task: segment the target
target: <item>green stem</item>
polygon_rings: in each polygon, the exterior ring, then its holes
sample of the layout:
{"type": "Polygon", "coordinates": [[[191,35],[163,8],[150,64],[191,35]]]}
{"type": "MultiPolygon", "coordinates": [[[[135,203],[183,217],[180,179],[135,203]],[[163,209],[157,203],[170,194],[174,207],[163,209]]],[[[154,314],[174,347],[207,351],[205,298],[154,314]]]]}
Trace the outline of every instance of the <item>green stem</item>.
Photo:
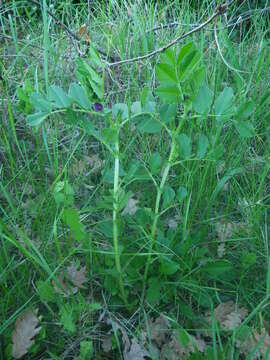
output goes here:
{"type": "MultiPolygon", "coordinates": [[[[160,185],[157,191],[157,194],[155,206],[154,219],[151,230],[150,243],[146,265],[143,278],[143,288],[141,298],[141,304],[142,304],[144,300],[148,274],[152,256],[152,252],[155,242],[155,241],[157,226],[158,219],[160,215],[159,212],[161,198],[164,188],[166,182],[168,177],[169,172],[171,168],[175,156],[176,146],[175,139],[173,136],[171,148],[168,161],[165,167],[162,177],[160,185]]],[[[180,125],[179,128],[176,133],[178,133],[180,129],[180,125]]]]}
{"type": "Polygon", "coordinates": [[[176,137],[180,132],[184,123],[186,116],[186,110],[184,107],[184,115],[177,128],[172,135],[172,142],[169,157],[163,173],[159,188],[158,187],[155,206],[154,219],[151,230],[150,241],[150,245],[145,269],[143,279],[143,288],[141,298],[141,306],[144,300],[148,274],[152,256],[152,251],[155,244],[156,231],[158,219],[160,215],[159,211],[160,205],[161,197],[163,193],[164,187],[168,177],[169,172],[173,164],[175,157],[177,147],[176,144],[176,137]]]}
{"type": "Polygon", "coordinates": [[[119,249],[118,232],[118,209],[119,187],[119,168],[120,164],[119,159],[119,138],[117,138],[117,140],[115,144],[115,152],[114,175],[114,188],[113,195],[114,193],[113,215],[113,240],[115,259],[116,268],[118,273],[119,285],[121,296],[126,306],[128,307],[128,304],[123,282],[121,266],[119,249]]]}

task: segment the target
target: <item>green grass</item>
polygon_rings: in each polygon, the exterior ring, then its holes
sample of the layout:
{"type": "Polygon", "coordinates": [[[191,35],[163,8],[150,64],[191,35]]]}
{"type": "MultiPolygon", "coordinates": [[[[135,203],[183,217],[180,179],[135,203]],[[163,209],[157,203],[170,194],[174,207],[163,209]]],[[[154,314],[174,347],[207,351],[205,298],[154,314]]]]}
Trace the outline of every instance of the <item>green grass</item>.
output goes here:
{"type": "MultiPolygon", "coordinates": [[[[31,93],[41,91],[47,94],[51,85],[56,85],[67,91],[71,82],[77,82],[76,62],[79,56],[76,47],[85,53],[86,45],[74,43],[58,24],[44,11],[49,4],[44,0],[36,11],[24,1],[11,1],[0,8],[0,92],[1,96],[0,159],[0,337],[3,350],[0,359],[11,359],[12,337],[15,321],[27,309],[38,309],[42,328],[25,358],[80,359],[127,359],[126,338],[137,339],[153,359],[163,358],[174,359],[176,344],[172,345],[175,331],[188,359],[252,359],[268,357],[270,277],[269,230],[270,144],[269,140],[270,100],[269,10],[262,13],[259,9],[270,5],[246,1],[240,6],[232,5],[227,15],[229,23],[241,13],[246,22],[227,29],[224,17],[217,21],[218,39],[223,56],[235,72],[225,65],[217,49],[212,25],[188,38],[174,48],[179,49],[192,40],[201,55],[200,64],[205,66],[205,81],[214,96],[209,114],[201,116],[186,99],[178,104],[176,120],[154,135],[134,129],[130,119],[108,119],[80,113],[98,129],[107,128],[109,141],[101,141],[78,127],[71,125],[79,115],[67,124],[65,112],[59,109],[38,127],[27,126],[26,117],[35,112],[29,100],[31,93]],[[233,106],[237,107],[252,100],[255,108],[245,120],[252,128],[237,128],[234,117],[229,117],[222,126],[217,119],[213,104],[225,87],[232,87],[234,95],[233,106]],[[232,300],[235,309],[244,307],[248,314],[232,329],[226,330],[214,310],[219,305],[232,300]],[[73,262],[79,270],[85,266],[87,282],[73,294],[75,287],[66,272],[73,262]],[[158,319],[161,313],[169,322],[165,339],[162,344],[153,333],[154,319],[158,319]],[[207,345],[203,353],[186,354],[192,338],[200,335],[207,345]],[[178,133],[184,133],[191,141],[191,152],[185,159],[179,152],[178,133]],[[237,344],[253,331],[266,336],[251,341],[249,350],[241,350],[237,344]],[[130,193],[137,201],[136,215],[122,215],[130,193]],[[196,154],[201,134],[208,138],[209,146],[202,159],[196,154]],[[110,337],[109,351],[105,354],[103,341],[110,337]],[[127,176],[136,164],[140,164],[139,171],[127,176]],[[208,312],[211,318],[210,325],[206,320],[208,312]]],[[[212,14],[211,0],[206,0],[192,6],[186,1],[140,2],[92,1],[90,14],[86,1],[76,6],[70,1],[57,2],[50,10],[74,32],[89,21],[91,45],[108,53],[108,58],[126,59],[146,54],[165,44],[212,14]],[[154,26],[178,21],[178,26],[152,31],[154,26]]],[[[161,100],[155,91],[160,82],[156,70],[163,57],[159,55],[146,60],[105,69],[103,108],[111,109],[116,103],[124,103],[130,108],[133,102],[146,98],[145,86],[153,91],[158,108],[161,100]]],[[[182,137],[182,152],[188,151],[188,145],[182,137]]]]}

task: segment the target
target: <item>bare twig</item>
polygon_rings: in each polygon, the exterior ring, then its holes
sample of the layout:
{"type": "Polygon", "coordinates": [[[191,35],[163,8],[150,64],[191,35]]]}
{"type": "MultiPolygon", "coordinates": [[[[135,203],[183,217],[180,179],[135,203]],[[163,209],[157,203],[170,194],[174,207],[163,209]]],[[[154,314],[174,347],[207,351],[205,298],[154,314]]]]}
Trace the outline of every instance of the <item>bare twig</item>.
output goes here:
{"type": "MultiPolygon", "coordinates": [[[[71,37],[78,41],[82,41],[81,40],[77,35],[77,34],[73,32],[69,29],[67,25],[66,25],[61,21],[47,8],[47,13],[54,19],[57,24],[61,26],[64,31],[68,33],[71,37]]],[[[38,1],[34,0],[28,0],[32,3],[38,6],[42,6],[41,5],[38,1]]]]}
{"type": "MultiPolygon", "coordinates": [[[[220,27],[219,30],[223,30],[232,27],[234,28],[237,25],[243,22],[248,20],[252,17],[254,13],[258,13],[262,14],[268,11],[270,11],[270,6],[260,9],[255,9],[246,11],[242,13],[238,16],[231,19],[226,26],[220,27]]],[[[197,27],[200,25],[197,23],[184,23],[175,21],[170,23],[157,25],[158,26],[146,30],[146,33],[156,32],[157,31],[179,26],[183,26],[193,28],[197,27]]],[[[212,29],[210,29],[210,31],[215,31],[212,29]]]]}
{"type": "MultiPolygon", "coordinates": [[[[76,33],[69,29],[70,28],[66,25],[56,16],[47,8],[47,13],[55,20],[56,24],[60,26],[71,38],[76,40],[77,42],[81,42],[86,44],[88,45],[90,44],[86,41],[80,38],[76,33]]],[[[95,47],[99,52],[101,54],[105,57],[108,57],[108,55],[104,50],[99,47],[95,45],[95,47]]],[[[38,1],[34,0],[30,0],[28,1],[38,6],[42,6],[41,5],[38,1]]],[[[114,61],[116,59],[110,55],[109,57],[114,61]]]]}
{"type": "Polygon", "coordinates": [[[106,63],[109,67],[131,63],[147,59],[156,55],[163,52],[169,48],[173,46],[180,41],[194,33],[199,31],[210,23],[216,18],[220,15],[224,13],[226,9],[226,5],[221,5],[217,7],[215,11],[210,18],[195,28],[186,33],[183,34],[177,37],[169,43],[168,44],[153,51],[145,55],[140,56],[124,60],[119,61],[112,63],[106,63]]]}
{"type": "Polygon", "coordinates": [[[146,30],[146,33],[154,32],[156,31],[165,29],[178,26],[181,25],[187,26],[194,27],[198,26],[198,24],[183,24],[179,22],[174,21],[174,22],[169,23],[165,24],[161,24],[151,29],[146,30]]]}

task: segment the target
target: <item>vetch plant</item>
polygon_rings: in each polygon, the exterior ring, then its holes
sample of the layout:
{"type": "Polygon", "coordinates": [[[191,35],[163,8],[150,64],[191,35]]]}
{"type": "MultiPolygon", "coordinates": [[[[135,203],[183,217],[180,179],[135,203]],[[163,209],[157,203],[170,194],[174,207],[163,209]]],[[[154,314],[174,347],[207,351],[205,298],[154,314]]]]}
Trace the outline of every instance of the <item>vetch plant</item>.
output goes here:
{"type": "MultiPolygon", "coordinates": [[[[107,148],[114,158],[114,183],[112,195],[113,219],[113,241],[115,257],[115,263],[118,274],[119,286],[121,296],[126,305],[128,305],[123,283],[120,258],[118,234],[118,213],[127,203],[123,203],[120,208],[119,206],[122,200],[119,185],[119,132],[124,123],[120,123],[123,116],[118,116],[118,109],[115,105],[113,114],[107,109],[102,112],[103,106],[101,103],[103,99],[103,80],[93,66],[98,66],[104,68],[97,52],[91,48],[93,62],[92,66],[80,59],[78,60],[76,74],[82,85],[72,83],[69,88],[67,95],[62,88],[54,85],[49,87],[48,94],[37,93],[33,93],[30,98],[30,102],[33,106],[35,110],[35,114],[27,116],[27,123],[32,126],[37,126],[43,123],[44,120],[50,116],[58,114],[64,115],[64,121],[68,124],[80,128],[97,139],[107,148]],[[82,115],[87,115],[94,117],[102,118],[110,124],[109,128],[103,128],[99,134],[94,128],[94,122],[90,122],[82,115]],[[112,120],[111,115],[114,115],[114,121],[112,120]]],[[[63,212],[63,219],[75,233],[78,240],[82,239],[84,234],[79,223],[77,211],[71,208],[66,208],[63,212]]],[[[57,203],[61,203],[61,192],[55,189],[54,194],[57,203]]],[[[62,205],[72,205],[64,202],[62,205]]],[[[60,182],[56,185],[59,189],[60,182]]]]}
{"type": "MultiPolygon", "coordinates": [[[[203,162],[206,169],[201,183],[206,183],[208,169],[214,158],[225,150],[220,147],[219,140],[224,129],[233,125],[243,140],[251,137],[255,133],[252,123],[246,120],[253,114],[254,105],[250,100],[238,107],[234,106],[234,94],[232,89],[227,87],[215,97],[206,84],[205,69],[200,60],[200,54],[193,43],[188,43],[178,51],[170,47],[162,54],[156,69],[156,77],[159,83],[152,94],[147,86],[143,89],[139,100],[134,102],[129,106],[124,103],[114,104],[111,109],[107,107],[104,97],[104,76],[105,70],[103,64],[94,48],[90,47],[91,63],[81,59],[77,61],[76,75],[80,83],[71,83],[67,94],[61,87],[54,85],[50,86],[46,95],[40,92],[31,94],[29,108],[35,108],[34,114],[28,115],[26,121],[31,126],[39,126],[49,117],[61,118],[68,126],[75,127],[99,141],[108,152],[113,160],[113,168],[104,170],[103,176],[112,187],[99,203],[99,208],[112,211],[112,220],[101,225],[101,232],[112,240],[115,269],[121,298],[128,309],[132,307],[129,301],[129,288],[127,284],[133,282],[142,284],[140,298],[142,304],[146,298],[159,300],[160,289],[158,276],[169,277],[179,272],[184,272],[178,260],[160,250],[159,246],[164,233],[162,216],[185,201],[188,215],[190,206],[194,215],[198,200],[192,203],[192,193],[187,191],[186,184],[178,184],[171,187],[170,176],[171,171],[180,172],[186,164],[203,162]],[[143,136],[155,136],[168,142],[167,160],[163,158],[157,150],[150,155],[148,165],[136,159],[129,161],[127,170],[123,162],[122,135],[123,130],[129,123],[143,136]],[[133,199],[134,209],[128,211],[133,194],[128,188],[134,182],[148,181],[155,190],[155,201],[149,207],[139,208],[139,201],[133,199]],[[131,228],[135,237],[132,249],[136,252],[132,256],[125,253],[128,237],[126,235],[131,228]],[[202,132],[202,125],[207,120],[214,136],[202,132]],[[154,272],[151,268],[156,259],[160,268],[154,272]],[[139,256],[142,248],[146,249],[142,255],[147,261],[142,263],[139,256]],[[135,240],[143,235],[145,242],[142,246],[135,240]],[[135,271],[129,267],[130,263],[134,264],[135,271]],[[123,257],[125,257],[125,266],[123,266],[123,257]],[[193,130],[200,129],[199,133],[193,130]],[[210,160],[204,164],[205,159],[210,160]]],[[[54,191],[54,196],[58,206],[62,208],[62,219],[69,227],[78,241],[82,241],[86,234],[79,217],[79,212],[72,207],[73,194],[69,194],[70,202],[62,199],[63,193],[62,189],[68,186],[60,181],[54,191]]],[[[241,172],[241,168],[229,170],[217,185],[209,201],[209,207],[227,181],[241,172]]],[[[227,271],[231,264],[220,262],[212,262],[204,272],[213,273],[227,271]]],[[[105,282],[115,295],[118,292],[113,284],[114,272],[108,259],[104,266],[108,266],[105,282]]],[[[187,235],[188,218],[186,214],[181,224],[182,232],[181,247],[185,242],[187,235]]],[[[60,247],[58,243],[58,252],[61,257],[60,247]]],[[[172,227],[177,228],[177,221],[172,227]]]]}

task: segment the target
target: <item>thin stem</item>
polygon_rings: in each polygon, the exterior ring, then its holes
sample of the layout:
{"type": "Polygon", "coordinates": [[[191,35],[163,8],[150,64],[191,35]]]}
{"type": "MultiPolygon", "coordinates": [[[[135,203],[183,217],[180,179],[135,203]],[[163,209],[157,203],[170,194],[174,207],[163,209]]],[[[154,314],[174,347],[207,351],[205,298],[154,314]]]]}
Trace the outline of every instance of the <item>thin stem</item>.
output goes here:
{"type": "MultiPolygon", "coordinates": [[[[43,0],[43,6],[42,4],[43,14],[43,46],[44,44],[43,58],[44,76],[45,82],[46,94],[48,94],[49,86],[49,52],[50,48],[49,29],[49,24],[47,16],[47,4],[46,0],[43,0]]],[[[49,148],[47,138],[47,134],[44,123],[41,126],[44,145],[47,155],[51,168],[53,168],[53,164],[52,159],[49,148]]]]}
{"type": "MultiPolygon", "coordinates": [[[[116,267],[118,274],[120,292],[123,300],[126,306],[128,307],[128,304],[123,282],[121,266],[119,249],[118,232],[118,209],[119,187],[119,167],[120,163],[119,158],[119,138],[118,136],[115,145],[115,151],[114,174],[114,189],[113,193],[114,197],[113,212],[113,240],[115,260],[116,267]]],[[[118,135],[119,136],[119,132],[118,135]]]]}
{"type": "Polygon", "coordinates": [[[157,226],[158,219],[160,215],[159,211],[161,199],[166,182],[171,168],[174,164],[175,156],[177,150],[176,139],[177,136],[180,132],[184,123],[186,116],[186,110],[184,107],[184,115],[177,128],[172,135],[172,140],[170,152],[167,164],[166,164],[159,187],[157,191],[157,194],[155,206],[154,219],[151,230],[150,241],[150,245],[148,253],[147,261],[144,273],[143,280],[143,288],[141,298],[141,303],[142,305],[145,297],[145,293],[148,274],[152,256],[152,251],[155,244],[155,241],[157,226]]]}
{"type": "Polygon", "coordinates": [[[197,27],[193,29],[186,33],[180,35],[170,42],[164,46],[161,47],[145,55],[132,58],[124,60],[122,60],[112,63],[107,63],[108,68],[109,67],[121,65],[129,63],[133,63],[139,61],[144,60],[163,52],[176,44],[180,41],[193,34],[194,33],[199,31],[210,23],[217,17],[222,14],[226,11],[226,5],[221,5],[216,8],[216,9],[214,13],[204,22],[197,27]]]}
{"type": "MultiPolygon", "coordinates": [[[[152,256],[152,252],[155,242],[156,232],[157,228],[157,224],[159,216],[160,216],[159,211],[161,199],[165,184],[167,180],[169,172],[171,168],[175,155],[176,148],[175,137],[172,138],[172,143],[168,161],[164,170],[159,188],[158,187],[155,206],[154,219],[151,230],[150,243],[146,265],[143,278],[143,288],[141,298],[141,305],[144,301],[147,279],[150,265],[152,256]]],[[[180,131],[180,126],[179,129],[180,131]]]]}

